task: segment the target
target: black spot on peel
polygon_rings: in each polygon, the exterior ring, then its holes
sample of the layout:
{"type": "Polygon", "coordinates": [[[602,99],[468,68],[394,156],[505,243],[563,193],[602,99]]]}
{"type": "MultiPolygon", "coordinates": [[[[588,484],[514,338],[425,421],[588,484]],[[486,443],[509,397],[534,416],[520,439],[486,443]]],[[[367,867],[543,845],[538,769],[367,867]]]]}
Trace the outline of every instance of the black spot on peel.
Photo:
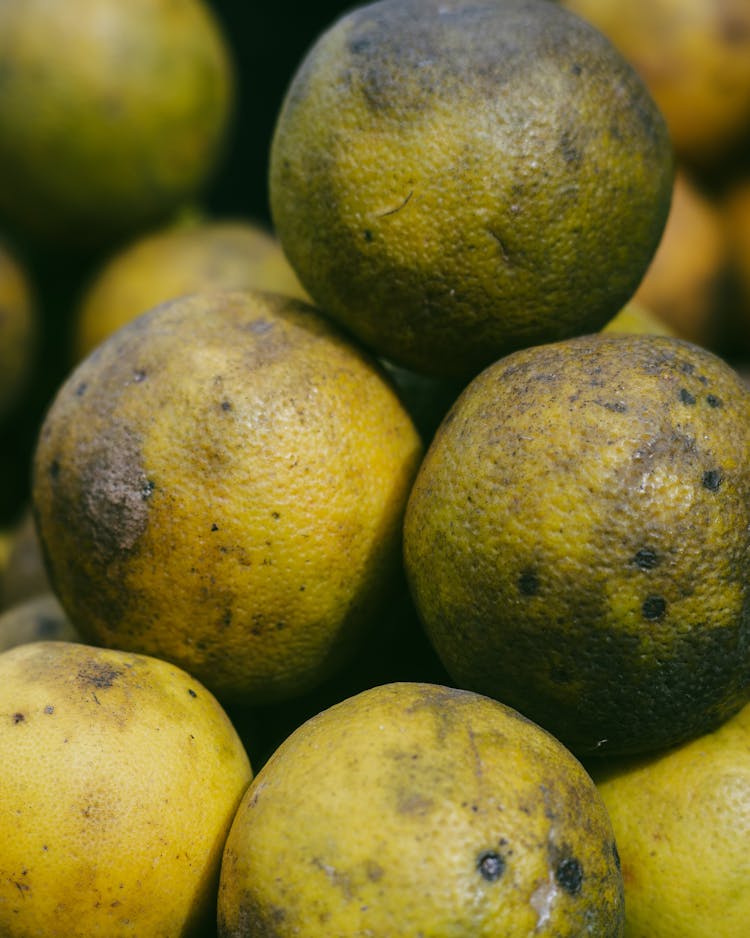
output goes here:
{"type": "Polygon", "coordinates": [[[651,570],[658,566],[660,559],[659,555],[653,550],[649,548],[640,548],[633,557],[633,561],[638,568],[642,570],[651,570]]]}
{"type": "Polygon", "coordinates": [[[689,405],[693,405],[696,403],[696,399],[687,389],[683,388],[679,391],[679,396],[682,403],[689,405]]]}
{"type": "Polygon", "coordinates": [[[477,868],[482,878],[489,882],[494,882],[500,879],[504,872],[506,867],[506,863],[503,857],[495,851],[490,850],[481,852],[477,861],[477,868]]]}
{"type": "Polygon", "coordinates": [[[645,619],[649,621],[656,621],[662,618],[665,614],[667,605],[664,597],[653,595],[646,598],[642,605],[642,614],[645,619]]]}
{"type": "Polygon", "coordinates": [[[54,460],[50,463],[48,471],[50,478],[54,481],[58,479],[60,474],[60,464],[58,460],[54,460]]]}
{"type": "Polygon", "coordinates": [[[583,870],[580,862],[574,857],[564,857],[558,864],[555,870],[555,879],[562,889],[571,895],[577,895],[580,893],[583,880],[583,870]]]}
{"type": "Polygon", "coordinates": [[[715,492],[720,488],[723,480],[723,475],[720,469],[712,469],[703,473],[702,480],[703,487],[710,491],[715,492]]]}
{"type": "Polygon", "coordinates": [[[19,712],[13,713],[12,720],[16,725],[25,721],[25,717],[23,713],[19,712]]]}
{"type": "Polygon", "coordinates": [[[192,698],[196,698],[197,694],[192,688],[188,688],[188,693],[192,698]]]}
{"type": "Polygon", "coordinates": [[[79,397],[83,396],[86,391],[88,386],[86,382],[83,382],[77,386],[75,390],[75,395],[79,397]]]}
{"type": "Polygon", "coordinates": [[[706,396],[706,401],[710,407],[715,408],[722,408],[723,404],[722,400],[714,395],[710,394],[706,396]]]}
{"type": "Polygon", "coordinates": [[[539,578],[535,571],[529,569],[522,571],[518,579],[518,588],[522,595],[527,596],[533,596],[537,594],[539,590],[539,578]]]}

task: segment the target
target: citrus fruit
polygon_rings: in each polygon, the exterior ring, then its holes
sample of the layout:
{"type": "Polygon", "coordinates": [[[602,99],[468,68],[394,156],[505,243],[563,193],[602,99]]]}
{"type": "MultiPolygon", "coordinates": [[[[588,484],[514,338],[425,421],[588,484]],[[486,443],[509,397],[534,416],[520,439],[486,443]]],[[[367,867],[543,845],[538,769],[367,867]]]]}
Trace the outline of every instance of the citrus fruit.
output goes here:
{"type": "Polygon", "coordinates": [[[128,0],[24,0],[0,5],[0,61],[4,62],[0,97],[0,213],[26,234],[66,246],[82,244],[99,247],[103,238],[113,238],[167,216],[201,189],[216,165],[232,111],[233,74],[230,50],[210,6],[200,0],[128,0]]]}
{"type": "Polygon", "coordinates": [[[79,641],[80,639],[76,629],[69,620],[56,597],[50,591],[8,605],[0,611],[0,652],[22,644],[34,641],[79,641]]]}
{"type": "Polygon", "coordinates": [[[38,323],[28,274],[11,250],[0,241],[0,418],[5,417],[12,409],[27,384],[34,364],[38,331],[38,323]]]}
{"type": "Polygon", "coordinates": [[[593,782],[573,756],[555,739],[508,707],[476,694],[434,684],[406,682],[382,685],[349,698],[309,719],[286,739],[257,774],[239,806],[223,851],[218,902],[220,938],[319,936],[387,938],[471,938],[593,935],[610,938],[622,935],[622,883],[610,824],[593,782]]]}
{"type": "Polygon", "coordinates": [[[69,616],[89,641],[164,657],[194,674],[221,697],[257,703],[301,693],[341,666],[378,614],[400,569],[401,524],[407,495],[423,451],[418,433],[382,369],[309,305],[277,294],[213,292],[185,297],[157,307],[121,328],[76,367],[56,395],[42,426],[34,456],[32,488],[38,531],[52,584],[69,616]]]}
{"type": "Polygon", "coordinates": [[[676,153],[682,163],[705,169],[715,167],[750,129],[750,8],[744,0],[561,0],[566,8],[585,18],[609,37],[642,77],[665,118],[676,153]]]}
{"type": "Polygon", "coordinates": [[[173,224],[140,236],[110,257],[87,284],[73,322],[76,359],[83,358],[101,341],[122,325],[161,302],[186,294],[216,288],[231,290],[254,288],[273,291],[305,299],[305,294],[285,258],[277,240],[258,224],[241,220],[198,219],[187,223],[173,224]]]}
{"type": "Polygon", "coordinates": [[[34,642],[0,653],[0,830],[3,846],[0,862],[0,932],[7,938],[28,938],[32,935],[64,935],[73,938],[119,938],[136,934],[180,938],[205,936],[215,917],[217,882],[223,846],[234,813],[252,775],[247,756],[227,716],[209,692],[184,671],[157,659],[66,642],[34,642]]]}
{"type": "Polygon", "coordinates": [[[548,0],[509,0],[480,4],[459,0],[383,0],[354,8],[321,34],[296,71],[277,120],[270,153],[270,204],[275,230],[304,287],[318,305],[384,357],[401,366],[436,376],[465,378],[513,349],[601,328],[631,296],[656,248],[668,211],[672,180],[672,157],[664,123],[643,84],[607,39],[584,21],[548,0]]]}
{"type": "Polygon", "coordinates": [[[519,351],[493,364],[472,381],[443,420],[424,459],[410,495],[404,525],[405,564],[417,608],[441,660],[455,683],[503,700],[551,731],[579,755],[646,752],[705,732],[740,708],[750,696],[750,623],[747,615],[750,566],[750,392],[740,376],[714,353],[672,336],[599,333],[519,351]]]}
{"type": "Polygon", "coordinates": [[[669,327],[665,321],[653,313],[639,301],[631,301],[616,315],[605,326],[602,331],[606,333],[631,333],[642,334],[675,335],[674,330],[669,327]]]}
{"type": "Polygon", "coordinates": [[[0,608],[5,608],[40,594],[50,592],[49,580],[46,571],[33,516],[31,510],[27,507],[20,517],[8,531],[7,555],[0,571],[0,608]]]}
{"type": "Polygon", "coordinates": [[[746,849],[750,832],[750,706],[745,706],[740,712],[711,733],[660,754],[600,770],[594,776],[611,817],[622,862],[626,908],[626,938],[734,938],[745,933],[750,916],[750,858],[746,849]]]}
{"type": "Polygon", "coordinates": [[[634,296],[634,300],[649,309],[672,327],[681,337],[713,349],[719,349],[725,328],[723,303],[729,267],[729,254],[725,220],[718,201],[704,192],[685,170],[677,170],[670,211],[660,244],[634,296]]]}

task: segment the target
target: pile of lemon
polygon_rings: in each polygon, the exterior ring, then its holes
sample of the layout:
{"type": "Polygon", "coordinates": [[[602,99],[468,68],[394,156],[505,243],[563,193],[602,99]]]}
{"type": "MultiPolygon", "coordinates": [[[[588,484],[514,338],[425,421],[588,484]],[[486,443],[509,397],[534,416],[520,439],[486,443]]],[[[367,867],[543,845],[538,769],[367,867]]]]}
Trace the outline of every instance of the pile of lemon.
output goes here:
{"type": "Polygon", "coordinates": [[[205,214],[200,205],[236,109],[232,52],[212,11],[202,0],[16,0],[0,5],[0,408],[0,421],[21,420],[42,323],[22,257],[28,244],[60,257],[107,247],[66,314],[65,375],[34,425],[29,497],[0,539],[0,934],[8,937],[491,938],[738,938],[750,915],[750,388],[742,371],[750,302],[750,9],[716,1],[380,0],[352,7],[318,37],[292,77],[269,146],[268,191],[273,227],[205,214]]]}

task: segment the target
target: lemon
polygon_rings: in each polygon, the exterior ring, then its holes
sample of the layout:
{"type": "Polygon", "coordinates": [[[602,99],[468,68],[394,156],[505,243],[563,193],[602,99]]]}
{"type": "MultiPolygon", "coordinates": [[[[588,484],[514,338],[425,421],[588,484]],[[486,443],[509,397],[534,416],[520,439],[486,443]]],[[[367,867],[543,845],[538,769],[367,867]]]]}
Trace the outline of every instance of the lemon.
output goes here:
{"type": "Polygon", "coordinates": [[[0,653],[0,835],[3,845],[0,868],[0,933],[7,938],[28,938],[32,935],[64,935],[68,938],[118,938],[135,935],[182,938],[205,935],[215,920],[218,874],[225,839],[236,808],[252,776],[247,756],[227,716],[209,692],[184,671],[157,659],[66,642],[34,642],[0,653]]]}
{"type": "Polygon", "coordinates": [[[584,769],[559,742],[509,708],[476,694],[433,684],[407,682],[382,685],[349,698],[311,718],[288,737],[259,772],[243,798],[226,842],[221,869],[218,905],[220,938],[262,935],[352,938],[496,938],[591,936],[610,938],[623,935],[622,883],[610,823],[594,785],[584,769]]]}
{"type": "Polygon", "coordinates": [[[161,656],[193,673],[221,698],[260,703],[300,694],[340,667],[377,618],[401,569],[401,526],[406,499],[423,451],[418,432],[381,368],[306,303],[276,294],[232,292],[195,294],[163,304],[121,328],[76,367],[59,390],[42,425],[34,456],[32,490],[38,531],[52,583],[67,613],[90,642],[161,656]]]}
{"type": "Polygon", "coordinates": [[[482,4],[458,0],[382,0],[358,7],[341,17],[320,36],[296,71],[276,123],[270,154],[270,204],[275,230],[301,282],[317,304],[385,358],[403,367],[435,376],[465,378],[512,349],[598,329],[624,305],[637,286],[658,243],[668,210],[672,181],[672,156],[664,122],[641,81],[604,36],[550,0],[507,0],[482,4]]]}
{"type": "Polygon", "coordinates": [[[666,120],[676,153],[682,163],[697,167],[715,169],[750,129],[750,8],[744,0],[574,0],[561,0],[565,7],[585,18],[607,35],[634,66],[644,80],[666,120]]]}
{"type": "Polygon", "coordinates": [[[0,240],[0,418],[5,418],[10,413],[28,384],[35,362],[39,325],[29,275],[12,250],[0,240]]]}
{"type": "Polygon", "coordinates": [[[718,199],[708,194],[683,168],[676,173],[670,211],[660,244],[633,298],[662,319],[681,337],[715,350],[723,347],[727,328],[725,302],[730,261],[726,221],[718,199]]]}
{"type": "Polygon", "coordinates": [[[653,313],[639,301],[631,301],[601,330],[606,333],[632,333],[639,334],[676,335],[675,331],[669,327],[665,321],[653,313]]]}
{"type": "Polygon", "coordinates": [[[469,384],[438,429],[411,491],[404,524],[404,560],[416,604],[432,642],[454,682],[505,701],[548,729],[579,755],[637,752],[657,749],[705,732],[739,709],[750,696],[750,623],[747,616],[750,556],[750,391],[737,373],[714,353],[670,336],[600,333],[518,351],[489,367],[469,384]]]}
{"type": "Polygon", "coordinates": [[[210,289],[236,290],[253,288],[273,291],[304,299],[306,295],[289,265],[276,238],[257,223],[241,220],[197,219],[187,223],[171,224],[138,237],[109,257],[87,285],[74,315],[73,328],[76,360],[83,358],[101,341],[125,323],[162,302],[187,294],[210,289]]]}
{"type": "Polygon", "coordinates": [[[0,652],[28,642],[39,641],[80,641],[80,635],[69,620],[56,597],[50,591],[7,605],[0,613],[0,652]]]}
{"type": "Polygon", "coordinates": [[[200,0],[28,0],[0,4],[0,61],[4,64],[0,93],[0,213],[25,233],[61,246],[95,246],[167,216],[202,189],[216,167],[232,112],[233,66],[229,47],[210,6],[200,0]]]}
{"type": "Polygon", "coordinates": [[[0,609],[5,608],[44,593],[50,593],[49,580],[46,571],[32,512],[27,505],[20,518],[8,529],[7,554],[0,570],[0,609]]]}
{"type": "Polygon", "coordinates": [[[601,770],[594,777],[611,817],[622,862],[625,893],[627,938],[737,938],[745,933],[750,916],[750,859],[747,848],[750,825],[750,706],[745,706],[740,712],[711,733],[663,753],[601,770]]]}

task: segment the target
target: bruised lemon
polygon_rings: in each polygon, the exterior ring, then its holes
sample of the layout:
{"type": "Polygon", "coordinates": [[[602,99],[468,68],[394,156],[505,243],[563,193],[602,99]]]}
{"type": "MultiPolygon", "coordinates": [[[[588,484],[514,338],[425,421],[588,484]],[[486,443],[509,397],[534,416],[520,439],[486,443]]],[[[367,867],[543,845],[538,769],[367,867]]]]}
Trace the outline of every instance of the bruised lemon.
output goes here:
{"type": "Polygon", "coordinates": [[[466,378],[513,349],[601,328],[633,294],[657,246],[668,211],[672,182],[672,156],[664,121],[640,79],[602,33],[550,0],[509,0],[479,4],[464,0],[381,0],[348,11],[321,35],[296,70],[277,120],[270,155],[270,204],[275,230],[300,281],[317,304],[381,356],[405,368],[435,376],[466,378]]]}
{"type": "Polygon", "coordinates": [[[381,685],[346,699],[306,721],[285,740],[259,772],[239,806],[226,843],[221,870],[218,906],[219,938],[248,938],[260,935],[353,938],[421,938],[425,936],[460,938],[554,938],[620,938],[623,925],[622,881],[611,826],[593,782],[573,756],[554,738],[506,706],[476,694],[429,683],[404,682],[381,685]]]}
{"type": "Polygon", "coordinates": [[[548,729],[581,756],[655,750],[706,732],[739,709],[750,696],[750,622],[747,615],[750,574],[750,392],[740,376],[716,354],[671,336],[601,333],[519,351],[489,367],[470,383],[444,419],[424,459],[409,498],[404,528],[405,563],[415,602],[434,647],[454,682],[508,703],[548,729]]]}
{"type": "Polygon", "coordinates": [[[119,329],[77,366],[59,390],[42,425],[34,456],[32,488],[37,527],[51,582],[70,618],[90,642],[151,654],[181,665],[224,699],[258,704],[303,693],[344,664],[378,616],[401,572],[401,528],[406,499],[423,451],[417,430],[382,369],[309,305],[275,293],[197,293],[157,307],[119,329]]]}
{"type": "Polygon", "coordinates": [[[206,936],[214,922],[220,862],[225,839],[239,802],[252,776],[248,757],[228,717],[212,695],[189,674],[161,660],[69,642],[40,642],[24,644],[0,654],[0,872],[0,933],[6,938],[27,938],[32,935],[64,935],[68,938],[123,938],[134,935],[181,938],[206,936]]]}

